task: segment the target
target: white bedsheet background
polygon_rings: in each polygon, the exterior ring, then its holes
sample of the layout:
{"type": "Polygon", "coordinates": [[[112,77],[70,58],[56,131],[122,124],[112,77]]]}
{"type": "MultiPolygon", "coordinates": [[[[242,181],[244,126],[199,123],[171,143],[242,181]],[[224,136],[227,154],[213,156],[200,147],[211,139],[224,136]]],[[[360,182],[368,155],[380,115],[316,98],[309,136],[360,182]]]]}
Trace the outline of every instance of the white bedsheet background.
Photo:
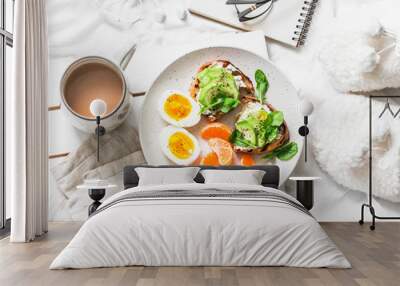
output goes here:
{"type": "MultiPolygon", "coordinates": [[[[152,65],[147,66],[143,58],[150,57],[154,51],[151,46],[165,47],[165,54],[175,46],[184,45],[197,39],[206,39],[222,34],[233,33],[230,29],[189,16],[186,22],[179,21],[176,8],[184,9],[188,2],[184,0],[159,0],[160,7],[167,15],[166,24],[160,24],[154,21],[154,1],[143,0],[142,14],[143,20],[126,29],[121,29],[120,25],[113,20],[102,16],[95,4],[108,1],[52,0],[48,0],[49,36],[50,54],[49,104],[60,104],[59,81],[66,67],[77,58],[89,55],[97,55],[106,57],[118,63],[122,56],[134,43],[138,44],[138,51],[133,60],[137,57],[142,69],[148,71],[161,69],[152,65]]],[[[346,9],[357,9],[363,0],[340,1],[324,0],[316,13],[305,48],[297,49],[288,48],[272,41],[268,41],[269,57],[292,81],[302,95],[313,101],[316,107],[328,97],[336,96],[337,92],[331,88],[316,63],[315,50],[327,24],[334,13],[334,2],[338,2],[336,12],[346,9]]],[[[325,221],[347,220],[352,221],[359,220],[360,205],[366,198],[364,194],[347,190],[339,186],[322,172],[311,157],[306,167],[301,161],[296,170],[296,174],[321,176],[322,180],[315,182],[315,205],[312,213],[318,220],[325,221]]],[[[86,207],[90,201],[85,191],[76,191],[73,205],[61,196],[50,173],[49,215],[51,220],[81,220],[86,218],[86,207]]],[[[73,128],[60,112],[51,112],[49,116],[49,152],[62,152],[76,149],[87,135],[73,128]]],[[[394,215],[400,213],[400,205],[377,201],[377,211],[382,215],[394,215]]],[[[141,99],[137,98],[132,101],[134,107],[129,120],[133,123],[137,122],[141,99]]],[[[289,192],[293,192],[294,186],[288,182],[287,187],[289,192]]],[[[62,159],[58,159],[50,161],[50,167],[54,165],[62,159]]],[[[122,178],[118,176],[112,180],[120,183],[122,178]]],[[[311,131],[313,118],[311,117],[311,131]]]]}

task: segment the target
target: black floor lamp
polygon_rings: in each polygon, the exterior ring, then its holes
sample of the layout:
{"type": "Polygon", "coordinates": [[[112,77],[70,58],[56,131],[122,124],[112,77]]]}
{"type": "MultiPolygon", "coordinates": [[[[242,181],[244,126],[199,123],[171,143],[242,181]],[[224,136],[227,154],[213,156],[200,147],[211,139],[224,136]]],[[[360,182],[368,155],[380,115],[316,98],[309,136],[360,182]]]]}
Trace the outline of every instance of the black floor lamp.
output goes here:
{"type": "Polygon", "coordinates": [[[92,101],[90,105],[90,109],[91,113],[95,116],[96,120],[96,124],[97,126],[95,130],[95,133],[97,137],[97,160],[99,163],[100,159],[100,136],[104,135],[106,131],[104,127],[102,126],[101,125],[101,117],[106,113],[107,109],[107,105],[104,100],[98,99],[96,99],[92,101]]]}
{"type": "Polygon", "coordinates": [[[314,108],[312,103],[309,101],[305,99],[303,99],[300,104],[299,108],[300,112],[303,116],[304,120],[304,125],[300,127],[298,131],[300,135],[304,137],[304,143],[305,147],[304,148],[305,162],[307,162],[307,152],[308,148],[307,143],[308,143],[307,138],[309,133],[308,122],[308,118],[312,113],[314,108]]]}
{"type": "MultiPolygon", "coordinates": [[[[361,226],[364,222],[364,209],[365,207],[369,208],[372,218],[372,223],[370,226],[370,230],[375,230],[375,219],[388,220],[396,220],[400,219],[400,217],[385,217],[377,215],[373,206],[372,183],[372,176],[373,178],[372,169],[372,102],[373,98],[382,98],[382,96],[369,96],[369,186],[368,203],[362,204],[361,209],[361,219],[358,221],[361,226]]],[[[389,112],[395,119],[400,112],[400,108],[396,113],[390,108],[389,98],[400,98],[400,96],[385,96],[386,100],[387,100],[383,110],[382,111],[379,116],[378,119],[382,117],[385,112],[389,112]]]]}

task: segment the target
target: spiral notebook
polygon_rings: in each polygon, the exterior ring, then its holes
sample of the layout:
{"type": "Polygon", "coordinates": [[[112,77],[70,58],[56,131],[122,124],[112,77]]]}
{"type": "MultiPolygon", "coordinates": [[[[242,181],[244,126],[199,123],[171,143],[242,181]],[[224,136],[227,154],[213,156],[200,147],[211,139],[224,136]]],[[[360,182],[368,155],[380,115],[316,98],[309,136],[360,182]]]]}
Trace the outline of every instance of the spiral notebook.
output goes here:
{"type": "Polygon", "coordinates": [[[262,30],[267,37],[294,47],[298,47],[304,44],[318,0],[275,0],[270,12],[256,23],[243,23],[239,22],[234,5],[226,5],[226,0],[193,0],[189,6],[189,12],[194,15],[221,24],[240,30],[245,31],[262,30]]]}

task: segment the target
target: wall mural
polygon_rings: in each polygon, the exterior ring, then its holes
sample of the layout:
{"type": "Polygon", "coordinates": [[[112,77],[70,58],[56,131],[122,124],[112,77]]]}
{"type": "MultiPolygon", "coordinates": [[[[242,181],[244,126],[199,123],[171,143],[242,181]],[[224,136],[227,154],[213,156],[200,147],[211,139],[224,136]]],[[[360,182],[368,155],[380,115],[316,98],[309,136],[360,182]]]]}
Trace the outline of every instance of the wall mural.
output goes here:
{"type": "MultiPolygon", "coordinates": [[[[75,49],[73,62],[66,66],[59,81],[60,87],[61,109],[71,125],[89,139],[81,140],[66,158],[61,159],[51,169],[57,188],[68,201],[69,208],[79,203],[82,207],[88,201],[76,196],[76,187],[85,180],[106,179],[118,175],[125,165],[142,163],[188,165],[233,165],[278,164],[282,168],[281,181],[284,182],[293,171],[300,156],[303,142],[297,130],[302,120],[297,108],[298,102],[296,91],[287,78],[269,62],[254,54],[233,48],[205,49],[181,57],[164,71],[153,84],[148,86],[148,93],[141,106],[139,118],[133,124],[128,115],[132,105],[139,106],[131,101],[131,94],[140,95],[130,88],[132,74],[125,70],[135,52],[137,42],[117,62],[108,56],[76,55],[75,49]],[[132,127],[138,125],[138,136],[132,127]]],[[[133,0],[131,8],[138,17],[125,18],[130,13],[118,14],[117,7],[123,3],[116,1],[113,6],[105,1],[95,1],[90,4],[77,4],[83,11],[89,7],[97,8],[87,16],[87,22],[77,34],[84,33],[86,29],[102,24],[121,31],[142,29],[141,25],[151,25],[157,18],[151,20],[141,19],[137,10],[144,11],[146,7],[133,0]]],[[[52,54],[59,56],[60,51],[68,51],[68,45],[60,49],[60,39],[56,46],[53,41],[60,35],[51,38],[52,54]]],[[[72,7],[65,2],[65,9],[72,7]]],[[[50,21],[50,27],[58,26],[50,21]]],[[[60,6],[49,5],[51,9],[60,6]]],[[[67,37],[63,42],[68,44],[67,37]]]]}
{"type": "MultiPolygon", "coordinates": [[[[273,42],[269,45],[273,60],[284,74],[268,61],[254,54],[231,48],[206,48],[210,33],[219,36],[232,34],[230,29],[199,20],[185,13],[186,1],[176,0],[177,5],[168,5],[166,1],[48,0],[50,55],[50,105],[61,105],[61,112],[55,110],[50,116],[50,152],[70,154],[50,161],[50,220],[81,220],[87,218],[87,207],[91,202],[86,190],[76,188],[86,180],[105,180],[120,187],[107,191],[110,196],[122,186],[121,169],[128,164],[227,165],[279,164],[282,183],[294,172],[325,177],[323,188],[335,191],[323,193],[327,201],[314,209],[317,214],[340,205],[333,203],[342,195],[358,207],[354,213],[359,214],[358,205],[364,198],[356,194],[349,194],[336,183],[351,189],[366,192],[366,150],[367,128],[354,130],[353,136],[346,136],[346,128],[341,128],[350,120],[356,120],[358,127],[367,124],[367,97],[345,94],[350,91],[359,91],[360,82],[340,81],[331,69],[333,62],[352,63],[334,52],[334,57],[321,53],[320,62],[315,61],[315,51],[320,51],[321,43],[315,44],[311,39],[300,60],[294,51],[278,49],[273,42]],[[316,111],[311,118],[310,126],[314,156],[306,167],[300,159],[303,148],[303,139],[297,132],[303,121],[298,109],[299,105],[298,93],[306,96],[316,104],[316,111]],[[197,48],[186,47],[191,41],[199,43],[197,48]],[[166,54],[173,55],[166,61],[166,54]],[[297,92],[290,82],[296,84],[297,92]],[[311,63],[314,68],[306,68],[311,63]]],[[[391,201],[399,201],[400,187],[396,179],[390,184],[377,180],[375,195],[391,201]]],[[[332,51],[331,38],[346,34],[328,34],[329,27],[341,28],[316,17],[314,22],[321,27],[320,39],[329,39],[329,50],[325,45],[324,52],[332,51]]],[[[398,141],[377,127],[377,145],[392,146],[398,141]]],[[[385,168],[394,176],[398,167],[387,163],[385,168]]],[[[368,78],[368,91],[381,84],[368,78]]],[[[395,50],[389,50],[380,60],[392,59],[395,50]]],[[[379,167],[386,162],[382,156],[379,167]]]]}

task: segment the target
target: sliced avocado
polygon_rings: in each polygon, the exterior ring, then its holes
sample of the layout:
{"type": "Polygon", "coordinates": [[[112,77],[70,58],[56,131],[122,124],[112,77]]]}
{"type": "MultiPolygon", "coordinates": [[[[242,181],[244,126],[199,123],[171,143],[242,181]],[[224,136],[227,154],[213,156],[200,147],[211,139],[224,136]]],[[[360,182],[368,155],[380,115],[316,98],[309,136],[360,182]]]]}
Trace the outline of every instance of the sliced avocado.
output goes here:
{"type": "Polygon", "coordinates": [[[277,139],[279,135],[279,129],[277,128],[271,128],[268,133],[267,135],[266,142],[269,143],[270,143],[277,139]]]}
{"type": "Polygon", "coordinates": [[[197,75],[200,82],[199,101],[202,106],[203,110],[219,110],[222,108],[224,108],[223,112],[228,112],[237,106],[237,104],[219,104],[225,102],[225,100],[219,100],[219,98],[225,99],[226,98],[232,98],[238,101],[239,97],[239,89],[237,88],[235,80],[232,74],[224,68],[216,66],[212,66],[205,69],[197,75]],[[219,102],[218,104],[214,103],[219,102]]]}
{"type": "Polygon", "coordinates": [[[260,147],[264,147],[267,143],[267,130],[265,129],[261,129],[258,131],[257,142],[257,146],[260,147]]]}
{"type": "Polygon", "coordinates": [[[236,126],[237,130],[242,134],[244,139],[250,142],[252,145],[256,146],[257,144],[257,136],[255,130],[252,126],[252,125],[246,120],[238,122],[237,121],[236,126]]]}
{"type": "Polygon", "coordinates": [[[204,87],[205,86],[211,82],[219,79],[223,77],[224,75],[225,69],[221,68],[223,67],[214,66],[210,66],[199,73],[197,76],[200,82],[200,87],[204,87]]]}
{"type": "Polygon", "coordinates": [[[255,116],[251,115],[249,115],[246,119],[241,122],[247,122],[252,129],[256,129],[258,127],[259,123],[259,122],[255,116]]]}
{"type": "Polygon", "coordinates": [[[218,83],[214,82],[215,83],[210,83],[206,86],[200,89],[199,101],[202,105],[207,106],[211,105],[213,100],[218,93],[218,83]]]}

